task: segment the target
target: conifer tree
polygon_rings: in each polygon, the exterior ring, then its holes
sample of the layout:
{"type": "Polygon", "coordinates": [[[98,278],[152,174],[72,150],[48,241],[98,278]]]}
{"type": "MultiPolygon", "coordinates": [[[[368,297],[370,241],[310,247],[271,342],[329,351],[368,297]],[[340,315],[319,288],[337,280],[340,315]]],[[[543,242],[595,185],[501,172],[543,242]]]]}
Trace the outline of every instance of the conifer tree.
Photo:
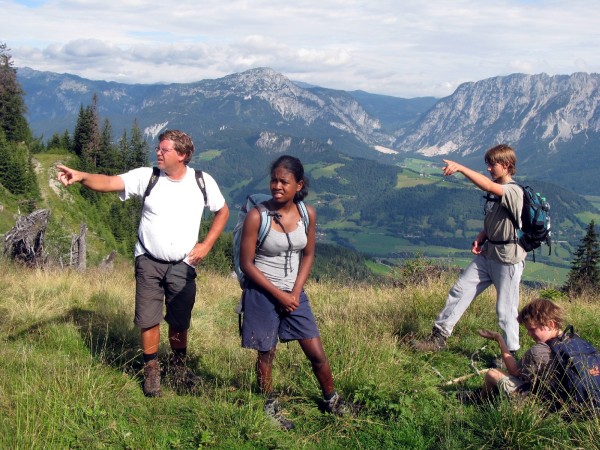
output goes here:
{"type": "Polygon", "coordinates": [[[34,169],[31,155],[27,145],[21,142],[8,142],[5,137],[4,131],[0,129],[0,182],[8,191],[17,196],[24,197],[28,200],[31,205],[34,205],[40,194],[34,169]]]}
{"type": "Polygon", "coordinates": [[[94,172],[97,166],[97,160],[100,142],[99,119],[97,109],[97,95],[94,94],[91,105],[85,108],[81,105],[76,125],[73,136],[72,147],[73,152],[80,157],[82,170],[94,172]]]}
{"type": "Polygon", "coordinates": [[[10,165],[9,161],[11,149],[9,149],[9,146],[5,136],[4,130],[0,127],[0,184],[10,190],[7,185],[7,179],[10,165]]]}
{"type": "Polygon", "coordinates": [[[124,129],[122,137],[118,140],[118,149],[119,159],[123,165],[120,168],[119,172],[125,172],[133,168],[131,164],[131,157],[128,138],[126,129],[124,129]]]}
{"type": "Polygon", "coordinates": [[[73,139],[71,143],[71,148],[72,152],[79,156],[81,156],[83,152],[83,148],[87,139],[87,120],[86,111],[81,103],[76,124],[73,134],[73,139]]]}
{"type": "Polygon", "coordinates": [[[148,154],[148,145],[136,120],[134,120],[131,130],[131,135],[129,144],[130,160],[130,168],[144,167],[149,165],[148,154]]]}
{"type": "Polygon", "coordinates": [[[587,227],[586,234],[582,240],[580,245],[576,251],[574,259],[564,289],[571,292],[578,293],[595,289],[600,285],[600,273],[598,265],[600,258],[600,247],[594,221],[592,220],[587,227]]]}
{"type": "Polygon", "coordinates": [[[54,132],[51,138],[48,142],[47,145],[47,149],[49,150],[56,149],[60,149],[61,147],[61,139],[59,134],[54,132]]]}
{"type": "Polygon", "coordinates": [[[112,125],[108,119],[105,119],[100,137],[99,149],[97,163],[99,172],[110,175],[118,173],[122,165],[118,151],[113,141],[112,125]]]}
{"type": "Polygon", "coordinates": [[[32,135],[25,117],[26,107],[23,97],[25,93],[17,79],[17,71],[13,66],[13,62],[6,43],[0,43],[0,127],[3,131],[7,142],[30,142],[32,135]]]}
{"type": "Polygon", "coordinates": [[[61,148],[69,150],[72,146],[71,138],[68,130],[65,129],[65,130],[61,137],[61,148]]]}

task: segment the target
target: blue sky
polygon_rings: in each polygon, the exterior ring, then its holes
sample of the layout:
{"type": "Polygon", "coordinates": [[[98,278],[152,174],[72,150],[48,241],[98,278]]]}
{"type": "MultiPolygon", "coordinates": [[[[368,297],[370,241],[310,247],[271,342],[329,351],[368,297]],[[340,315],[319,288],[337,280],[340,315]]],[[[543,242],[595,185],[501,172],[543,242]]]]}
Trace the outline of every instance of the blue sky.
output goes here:
{"type": "Polygon", "coordinates": [[[269,67],[292,79],[335,89],[356,90],[408,98],[423,96],[443,97],[452,93],[460,83],[514,73],[570,74],[574,72],[600,72],[600,0],[534,0],[530,1],[434,0],[177,0],[0,0],[3,21],[0,38],[10,49],[16,66],[62,73],[73,73],[86,78],[133,83],[175,83],[217,78],[256,67],[269,67]]]}

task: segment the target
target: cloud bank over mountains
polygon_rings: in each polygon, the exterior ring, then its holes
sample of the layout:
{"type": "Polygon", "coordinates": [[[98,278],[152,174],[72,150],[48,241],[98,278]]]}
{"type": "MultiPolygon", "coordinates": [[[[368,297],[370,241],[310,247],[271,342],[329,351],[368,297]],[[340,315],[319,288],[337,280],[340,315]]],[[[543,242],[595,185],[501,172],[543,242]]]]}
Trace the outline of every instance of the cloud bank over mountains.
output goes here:
{"type": "Polygon", "coordinates": [[[126,0],[7,0],[2,2],[4,20],[2,41],[8,44],[16,66],[62,73],[73,73],[89,79],[136,83],[176,83],[212,79],[258,67],[270,67],[294,80],[348,91],[357,90],[408,98],[423,96],[448,97],[461,83],[518,72],[527,73],[569,74],[575,72],[600,72],[597,50],[600,46],[597,15],[600,0],[574,0],[566,3],[549,0],[503,0],[496,2],[482,2],[475,0],[412,2],[345,0],[282,2],[275,0],[182,0],[177,2],[126,0]]]}

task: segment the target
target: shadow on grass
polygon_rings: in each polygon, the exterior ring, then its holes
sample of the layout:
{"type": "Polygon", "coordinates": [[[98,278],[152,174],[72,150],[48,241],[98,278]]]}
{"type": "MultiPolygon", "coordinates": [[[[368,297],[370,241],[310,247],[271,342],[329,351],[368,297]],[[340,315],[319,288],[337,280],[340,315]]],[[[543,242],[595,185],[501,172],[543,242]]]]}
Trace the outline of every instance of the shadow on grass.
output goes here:
{"type": "MultiPolygon", "coordinates": [[[[111,314],[79,308],[73,308],[63,315],[39,322],[15,333],[7,337],[8,342],[12,342],[27,339],[33,335],[44,335],[44,331],[54,325],[74,324],[83,342],[89,350],[92,357],[101,363],[122,372],[135,379],[141,384],[143,380],[143,360],[140,345],[140,331],[133,324],[130,318],[120,314],[111,314]]],[[[205,366],[200,357],[192,353],[187,355],[187,365],[200,378],[202,386],[219,385],[223,380],[205,366]]],[[[159,352],[159,358],[164,368],[168,366],[168,362],[170,350],[161,345],[159,352]]],[[[174,389],[179,395],[197,395],[207,391],[196,389],[184,390],[180,389],[174,389]]]]}

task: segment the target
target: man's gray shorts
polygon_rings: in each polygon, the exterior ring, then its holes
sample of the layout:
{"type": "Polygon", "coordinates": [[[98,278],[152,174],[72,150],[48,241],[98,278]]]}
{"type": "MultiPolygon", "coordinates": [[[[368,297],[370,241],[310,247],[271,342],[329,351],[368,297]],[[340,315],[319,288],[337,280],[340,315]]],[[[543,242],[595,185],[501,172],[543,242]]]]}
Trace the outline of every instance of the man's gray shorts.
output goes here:
{"type": "Polygon", "coordinates": [[[171,263],[158,261],[146,255],[139,255],[135,261],[136,290],[135,311],[135,318],[134,323],[141,328],[150,328],[160,323],[163,319],[163,312],[166,304],[165,321],[176,331],[186,331],[190,326],[192,309],[195,302],[196,290],[195,278],[197,273],[194,268],[183,262],[171,263]]]}
{"type": "Polygon", "coordinates": [[[249,287],[244,290],[242,302],[243,306],[242,347],[254,349],[263,352],[268,351],[276,347],[278,339],[284,342],[319,337],[319,332],[306,294],[302,290],[299,307],[289,314],[282,311],[277,300],[271,296],[253,287],[249,287]]]}

